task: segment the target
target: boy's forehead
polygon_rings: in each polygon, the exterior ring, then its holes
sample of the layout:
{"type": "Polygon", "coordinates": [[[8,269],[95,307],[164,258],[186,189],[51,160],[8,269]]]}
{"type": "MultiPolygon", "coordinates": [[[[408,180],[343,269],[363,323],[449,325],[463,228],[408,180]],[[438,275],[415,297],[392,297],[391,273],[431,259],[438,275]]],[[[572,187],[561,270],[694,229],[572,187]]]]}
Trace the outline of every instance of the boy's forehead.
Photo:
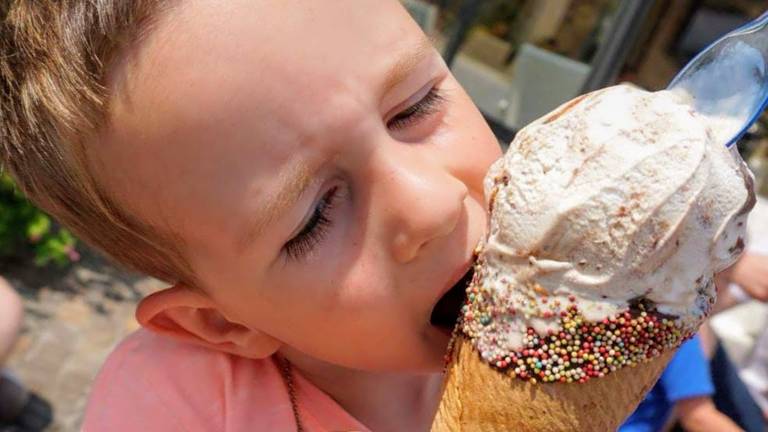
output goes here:
{"type": "MultiPolygon", "coordinates": [[[[110,84],[116,89],[112,107],[111,125],[97,156],[106,167],[127,164],[135,168],[126,173],[151,185],[161,165],[165,176],[217,169],[209,164],[239,154],[241,160],[267,159],[258,152],[280,152],[276,156],[284,162],[293,156],[290,143],[298,142],[333,123],[340,128],[354,120],[359,104],[377,103],[395,65],[409,52],[422,45],[425,37],[397,0],[338,0],[327,2],[312,0],[184,0],[163,16],[145,38],[126,54],[123,62],[114,69],[110,84]]],[[[136,179],[117,179],[104,178],[121,195],[120,184],[133,183],[139,189],[136,179]]],[[[227,175],[220,182],[232,181],[237,177],[227,175]]],[[[208,184],[216,183],[207,171],[208,184]]],[[[274,167],[282,162],[273,160],[274,167]]]]}
{"type": "Polygon", "coordinates": [[[112,113],[112,124],[131,145],[136,145],[135,135],[140,133],[143,143],[168,142],[173,138],[169,134],[202,137],[215,130],[219,142],[230,141],[227,133],[237,134],[240,139],[245,131],[251,142],[294,142],[321,133],[333,133],[333,127],[343,130],[348,124],[357,124],[360,105],[376,104],[392,77],[391,72],[396,63],[425,45],[426,38],[397,0],[337,0],[330,2],[307,0],[231,0],[227,1],[187,0],[162,17],[153,31],[127,55],[113,75],[116,91],[112,113]]]}
{"type": "Polygon", "coordinates": [[[228,95],[255,98],[263,103],[264,111],[273,117],[283,111],[328,102],[328,96],[343,90],[375,93],[382,72],[396,56],[419,44],[424,37],[397,0],[339,0],[331,2],[319,2],[312,0],[289,0],[273,1],[233,0],[225,2],[189,0],[167,15],[128,65],[127,84],[124,88],[135,101],[143,100],[154,107],[182,106],[186,97],[197,97],[211,104],[228,95]]]}

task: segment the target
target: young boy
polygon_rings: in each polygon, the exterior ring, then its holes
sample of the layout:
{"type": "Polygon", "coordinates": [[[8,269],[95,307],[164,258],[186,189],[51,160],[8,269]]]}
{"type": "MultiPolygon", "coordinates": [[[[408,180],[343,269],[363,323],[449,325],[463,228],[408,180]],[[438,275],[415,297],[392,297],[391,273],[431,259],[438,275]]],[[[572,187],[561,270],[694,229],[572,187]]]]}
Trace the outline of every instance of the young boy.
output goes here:
{"type": "Polygon", "coordinates": [[[136,315],[144,329],[130,336],[109,358],[94,385],[83,427],[85,431],[428,430],[436,406],[449,330],[430,322],[435,303],[466,273],[486,223],[481,180],[501,151],[482,117],[423,34],[396,0],[228,0],[121,0],[44,2],[20,0],[5,5],[0,52],[0,142],[3,163],[30,197],[86,241],[124,265],[173,284],[141,301],[136,315]]]}

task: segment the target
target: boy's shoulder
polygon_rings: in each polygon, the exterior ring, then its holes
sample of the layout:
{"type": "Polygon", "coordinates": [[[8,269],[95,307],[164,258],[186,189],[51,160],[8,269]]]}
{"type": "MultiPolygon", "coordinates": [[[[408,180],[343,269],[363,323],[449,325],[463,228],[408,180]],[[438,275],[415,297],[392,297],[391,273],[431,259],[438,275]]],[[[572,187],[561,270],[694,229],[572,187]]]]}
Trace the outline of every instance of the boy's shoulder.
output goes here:
{"type": "MultiPolygon", "coordinates": [[[[190,372],[213,371],[223,374],[231,373],[235,369],[245,366],[248,371],[255,375],[269,375],[279,372],[272,358],[260,359],[249,359],[214,350],[166,336],[142,328],[135,331],[122,340],[109,355],[99,374],[112,373],[120,373],[127,369],[132,373],[138,369],[147,372],[162,372],[163,376],[169,379],[184,375],[190,372]]],[[[212,377],[216,375],[209,372],[208,376],[212,377]]]]}
{"type": "Polygon", "coordinates": [[[146,431],[157,430],[240,430],[239,426],[259,424],[274,430],[280,430],[286,420],[292,420],[290,404],[281,375],[273,359],[248,359],[182,342],[141,329],[135,332],[122,341],[109,356],[94,382],[84,420],[83,431],[112,430],[136,430],[140,427],[146,431]]]}

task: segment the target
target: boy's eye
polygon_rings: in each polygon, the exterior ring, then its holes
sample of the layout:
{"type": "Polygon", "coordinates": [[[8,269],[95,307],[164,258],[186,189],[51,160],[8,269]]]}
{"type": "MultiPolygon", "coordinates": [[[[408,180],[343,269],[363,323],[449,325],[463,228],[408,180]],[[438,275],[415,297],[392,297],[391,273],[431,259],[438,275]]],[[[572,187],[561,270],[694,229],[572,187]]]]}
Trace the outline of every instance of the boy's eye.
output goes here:
{"type": "Polygon", "coordinates": [[[436,87],[432,87],[422,99],[397,114],[387,122],[387,127],[396,130],[405,128],[425,117],[430,115],[438,111],[444,99],[436,87]]]}
{"type": "Polygon", "coordinates": [[[288,257],[294,259],[301,259],[313,251],[317,244],[321,242],[333,223],[330,215],[338,195],[339,186],[330,189],[317,204],[312,214],[309,219],[297,234],[285,244],[283,248],[288,257]]]}

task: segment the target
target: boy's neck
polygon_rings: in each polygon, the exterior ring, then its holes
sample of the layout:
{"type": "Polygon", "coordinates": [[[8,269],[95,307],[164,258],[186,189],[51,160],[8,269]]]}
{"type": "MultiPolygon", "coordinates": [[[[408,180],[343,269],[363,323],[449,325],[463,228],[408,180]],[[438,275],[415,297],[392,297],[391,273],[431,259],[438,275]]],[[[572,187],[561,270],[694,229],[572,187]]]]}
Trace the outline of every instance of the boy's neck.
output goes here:
{"type": "Polygon", "coordinates": [[[428,431],[438,404],[442,379],[442,375],[438,373],[426,374],[382,373],[350,369],[323,362],[292,350],[281,350],[281,354],[308,380],[331,397],[354,418],[372,430],[379,431],[428,431]]]}

